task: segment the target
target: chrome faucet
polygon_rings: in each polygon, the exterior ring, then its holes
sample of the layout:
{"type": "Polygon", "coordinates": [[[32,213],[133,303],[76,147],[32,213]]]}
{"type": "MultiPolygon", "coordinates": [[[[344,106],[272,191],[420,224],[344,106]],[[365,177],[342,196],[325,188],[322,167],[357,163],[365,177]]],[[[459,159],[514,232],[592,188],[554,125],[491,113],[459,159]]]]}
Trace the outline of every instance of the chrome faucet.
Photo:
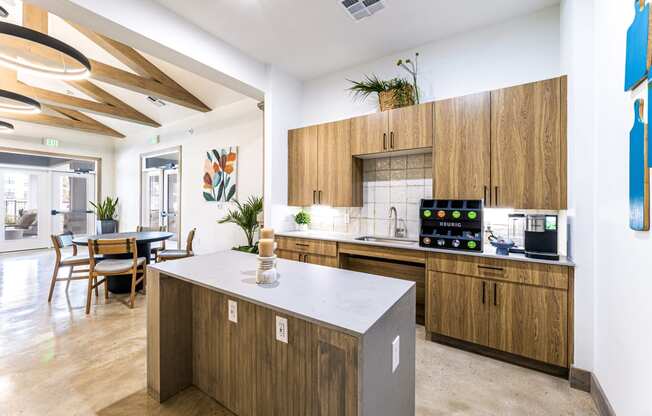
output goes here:
{"type": "Polygon", "coordinates": [[[390,236],[397,238],[406,238],[406,231],[405,221],[401,220],[403,223],[403,227],[401,228],[398,227],[398,223],[399,219],[398,218],[397,210],[393,205],[389,211],[389,222],[390,220],[389,228],[389,232],[390,236]],[[392,230],[392,224],[393,226],[393,233],[392,230]],[[394,221],[392,222],[392,216],[394,221]]]}

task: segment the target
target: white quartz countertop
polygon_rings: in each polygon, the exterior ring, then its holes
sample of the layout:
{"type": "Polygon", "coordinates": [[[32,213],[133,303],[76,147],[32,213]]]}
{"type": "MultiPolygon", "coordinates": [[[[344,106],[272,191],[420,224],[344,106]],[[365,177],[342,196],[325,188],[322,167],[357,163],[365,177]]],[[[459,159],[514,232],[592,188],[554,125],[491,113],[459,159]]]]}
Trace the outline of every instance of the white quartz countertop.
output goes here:
{"type": "Polygon", "coordinates": [[[287,231],[285,232],[277,232],[277,236],[323,240],[365,245],[385,247],[433,252],[462,255],[476,256],[506,260],[520,261],[574,267],[574,262],[565,256],[560,256],[560,260],[548,260],[528,258],[523,254],[510,253],[509,257],[495,254],[495,247],[485,245],[483,252],[455,251],[456,250],[437,249],[421,247],[416,241],[412,244],[395,243],[387,242],[373,242],[356,240],[361,236],[352,234],[331,232],[313,231],[287,231]]]}
{"type": "Polygon", "coordinates": [[[401,280],[298,262],[278,259],[277,269],[280,274],[279,280],[271,285],[259,285],[255,283],[256,255],[230,250],[147,266],[167,275],[263,306],[286,312],[291,315],[329,326],[354,335],[363,335],[397,302],[413,287],[414,283],[401,280]]]}

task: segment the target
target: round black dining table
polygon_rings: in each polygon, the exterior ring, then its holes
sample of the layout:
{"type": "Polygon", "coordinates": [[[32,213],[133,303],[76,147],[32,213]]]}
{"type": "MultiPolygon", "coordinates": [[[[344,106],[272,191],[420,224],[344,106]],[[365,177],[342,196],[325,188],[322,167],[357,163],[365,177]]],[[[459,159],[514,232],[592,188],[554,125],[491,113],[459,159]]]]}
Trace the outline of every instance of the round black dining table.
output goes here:
{"type": "MultiPolygon", "coordinates": [[[[128,232],[104,234],[81,237],[77,237],[72,240],[74,244],[80,246],[87,246],[89,240],[104,239],[120,239],[135,238],[137,247],[137,256],[146,258],[146,263],[150,264],[151,243],[158,242],[166,240],[174,236],[174,233],[153,231],[146,231],[142,232],[128,232]]],[[[116,278],[110,278],[108,281],[108,288],[111,293],[130,293],[131,289],[131,280],[123,275],[117,275],[116,278]]],[[[129,258],[133,255],[127,254],[120,255],[105,255],[104,258],[129,258]]],[[[137,290],[142,289],[142,282],[138,285],[137,290]]]]}

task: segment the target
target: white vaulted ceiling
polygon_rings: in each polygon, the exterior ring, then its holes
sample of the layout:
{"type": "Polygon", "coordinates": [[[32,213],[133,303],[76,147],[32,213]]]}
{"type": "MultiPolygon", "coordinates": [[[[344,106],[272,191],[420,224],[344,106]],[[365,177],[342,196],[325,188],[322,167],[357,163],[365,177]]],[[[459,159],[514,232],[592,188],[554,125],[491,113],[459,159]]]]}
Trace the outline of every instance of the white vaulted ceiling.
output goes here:
{"type": "Polygon", "coordinates": [[[369,18],[356,23],[346,12],[338,0],[155,0],[172,11],[245,52],[260,60],[278,65],[290,73],[302,79],[311,79],[330,72],[421,45],[425,43],[558,4],[560,0],[384,0],[386,8],[369,18]]]}

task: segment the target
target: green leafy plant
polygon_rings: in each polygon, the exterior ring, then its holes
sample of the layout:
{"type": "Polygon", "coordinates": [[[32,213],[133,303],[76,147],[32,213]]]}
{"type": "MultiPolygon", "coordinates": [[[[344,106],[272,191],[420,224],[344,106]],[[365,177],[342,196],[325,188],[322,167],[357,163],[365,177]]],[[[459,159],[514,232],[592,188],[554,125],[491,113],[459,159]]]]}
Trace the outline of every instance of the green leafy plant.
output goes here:
{"type": "Polygon", "coordinates": [[[354,99],[359,100],[366,100],[370,95],[377,94],[388,92],[393,92],[396,102],[401,106],[410,105],[414,103],[414,89],[408,80],[401,78],[393,78],[389,80],[381,80],[374,74],[365,76],[364,80],[360,81],[348,80],[353,85],[347,89],[353,94],[354,99]]]}
{"type": "Polygon", "coordinates": [[[119,198],[114,199],[110,197],[106,197],[106,199],[96,204],[95,202],[89,201],[90,204],[94,207],[96,215],[99,220],[113,220],[115,217],[119,198]]]}
{"type": "Polygon", "coordinates": [[[263,198],[256,196],[250,196],[248,200],[244,203],[235,200],[236,210],[229,210],[225,217],[218,221],[219,224],[230,223],[238,225],[244,231],[248,243],[248,247],[255,247],[253,241],[255,233],[259,227],[258,216],[263,210],[263,198]]]}
{"type": "Polygon", "coordinates": [[[302,225],[306,225],[310,224],[311,220],[310,214],[302,210],[296,214],[294,218],[296,223],[302,225]]]}

